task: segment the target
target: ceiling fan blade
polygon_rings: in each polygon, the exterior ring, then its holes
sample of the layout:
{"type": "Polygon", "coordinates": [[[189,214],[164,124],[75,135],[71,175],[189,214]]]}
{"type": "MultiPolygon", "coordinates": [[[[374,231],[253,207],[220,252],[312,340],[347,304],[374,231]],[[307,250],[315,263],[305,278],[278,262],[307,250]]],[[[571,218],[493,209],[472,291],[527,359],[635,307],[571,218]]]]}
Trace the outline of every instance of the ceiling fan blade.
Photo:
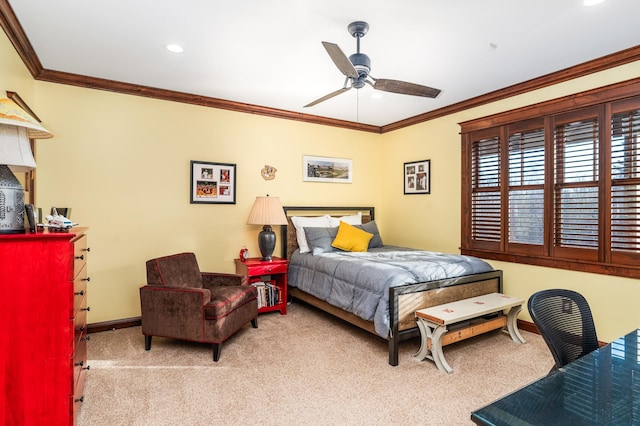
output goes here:
{"type": "Polygon", "coordinates": [[[440,94],[441,90],[408,82],[386,79],[375,79],[371,77],[374,81],[373,87],[378,90],[401,94],[434,98],[440,94]]]}
{"type": "Polygon", "coordinates": [[[351,86],[347,87],[344,87],[331,93],[320,98],[304,106],[304,108],[313,106],[324,101],[336,96],[342,93],[351,89],[351,86]]]}
{"type": "Polygon", "coordinates": [[[358,78],[358,72],[348,58],[343,52],[337,44],[332,43],[323,41],[322,43],[326,50],[329,55],[337,67],[345,76],[354,78],[358,78]]]}

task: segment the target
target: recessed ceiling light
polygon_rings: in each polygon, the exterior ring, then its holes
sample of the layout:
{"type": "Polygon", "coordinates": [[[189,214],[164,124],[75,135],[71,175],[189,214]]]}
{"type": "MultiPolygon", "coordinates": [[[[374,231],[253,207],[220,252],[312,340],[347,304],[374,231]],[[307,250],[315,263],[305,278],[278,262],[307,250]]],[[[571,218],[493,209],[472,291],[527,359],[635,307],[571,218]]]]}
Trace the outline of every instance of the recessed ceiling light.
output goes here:
{"type": "Polygon", "coordinates": [[[582,3],[586,6],[591,6],[596,5],[605,1],[606,0],[584,0],[584,3],[582,3]]]}
{"type": "Polygon", "coordinates": [[[174,53],[182,53],[184,50],[182,46],[175,44],[168,44],[166,47],[167,50],[174,53]]]}

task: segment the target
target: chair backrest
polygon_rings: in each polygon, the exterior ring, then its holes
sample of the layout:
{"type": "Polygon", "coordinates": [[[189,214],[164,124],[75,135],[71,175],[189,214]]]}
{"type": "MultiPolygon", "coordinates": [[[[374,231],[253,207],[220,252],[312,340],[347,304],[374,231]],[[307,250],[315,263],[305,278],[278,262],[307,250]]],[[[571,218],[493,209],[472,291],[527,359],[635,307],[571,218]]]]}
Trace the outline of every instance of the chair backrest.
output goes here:
{"type": "Polygon", "coordinates": [[[555,360],[555,369],[562,367],[598,348],[598,340],[594,323],[590,308],[585,298],[580,294],[574,291],[563,289],[547,289],[535,293],[528,299],[528,310],[535,324],[543,337],[555,360]]]}
{"type": "Polygon", "coordinates": [[[202,280],[202,276],[194,253],[181,253],[173,255],[152,259],[146,262],[147,278],[147,284],[150,285],[174,287],[185,287],[202,288],[203,284],[202,280]]]}

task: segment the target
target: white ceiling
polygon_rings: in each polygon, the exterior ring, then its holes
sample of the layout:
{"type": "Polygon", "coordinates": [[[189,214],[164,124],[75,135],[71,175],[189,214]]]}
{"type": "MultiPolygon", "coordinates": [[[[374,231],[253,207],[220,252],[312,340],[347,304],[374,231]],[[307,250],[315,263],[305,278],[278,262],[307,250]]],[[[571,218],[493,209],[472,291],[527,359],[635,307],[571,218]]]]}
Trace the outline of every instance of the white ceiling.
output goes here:
{"type": "Polygon", "coordinates": [[[632,47],[640,45],[640,0],[608,0],[596,6],[585,7],[582,0],[373,0],[347,3],[343,0],[135,0],[8,0],[44,69],[83,75],[297,112],[380,126],[418,115],[632,47]],[[322,46],[321,41],[337,43],[347,56],[356,51],[356,40],[347,32],[347,24],[357,20],[367,21],[371,28],[361,42],[361,51],[372,59],[372,77],[401,80],[442,89],[442,93],[435,99],[393,94],[374,90],[369,86],[351,90],[311,108],[302,108],[308,103],[342,87],[344,79],[322,46]],[[185,47],[182,54],[169,53],[164,46],[175,42],[185,47]]]}

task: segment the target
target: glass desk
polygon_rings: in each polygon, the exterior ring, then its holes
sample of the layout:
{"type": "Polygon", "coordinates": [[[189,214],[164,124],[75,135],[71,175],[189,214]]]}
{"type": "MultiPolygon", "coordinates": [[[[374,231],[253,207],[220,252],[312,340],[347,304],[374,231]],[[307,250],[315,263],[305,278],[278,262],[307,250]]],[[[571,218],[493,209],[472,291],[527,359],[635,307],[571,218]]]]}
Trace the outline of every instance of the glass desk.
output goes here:
{"type": "Polygon", "coordinates": [[[546,376],[472,413],[470,418],[478,425],[606,425],[640,425],[640,370],[639,329],[632,332],[546,376]]]}

